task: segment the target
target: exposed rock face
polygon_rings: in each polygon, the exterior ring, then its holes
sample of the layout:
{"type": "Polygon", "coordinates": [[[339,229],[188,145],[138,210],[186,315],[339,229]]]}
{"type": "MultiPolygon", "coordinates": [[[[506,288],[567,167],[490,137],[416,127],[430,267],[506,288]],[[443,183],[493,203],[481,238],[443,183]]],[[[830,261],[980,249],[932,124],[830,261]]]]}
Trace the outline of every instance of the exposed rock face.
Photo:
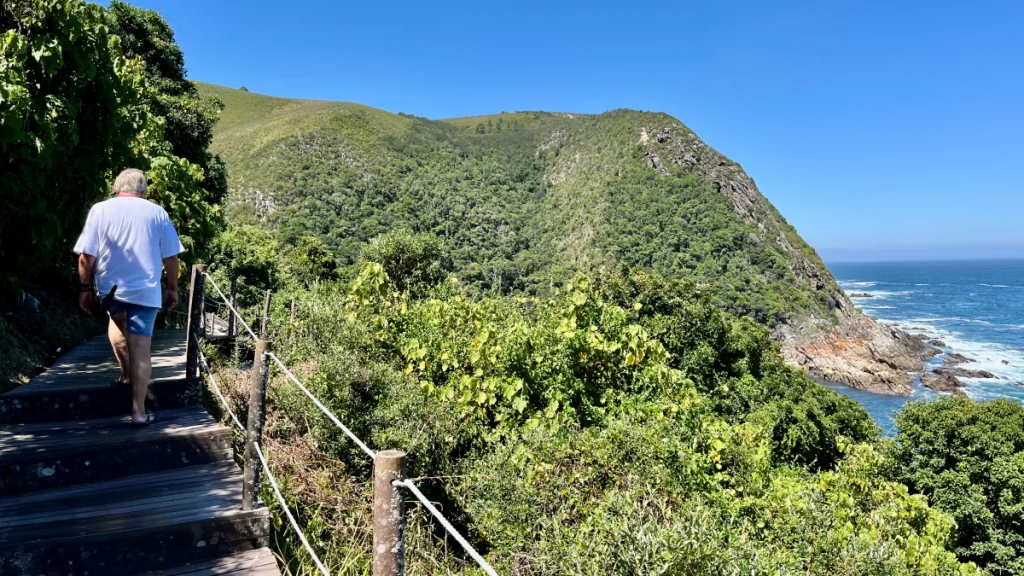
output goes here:
{"type": "Polygon", "coordinates": [[[938,372],[930,372],[922,375],[921,380],[922,385],[934,390],[942,392],[956,392],[965,385],[954,375],[948,373],[938,372]]]}
{"type": "Polygon", "coordinates": [[[975,362],[977,361],[963,355],[959,353],[952,353],[945,356],[943,360],[947,366],[954,366],[959,364],[975,362]]]}
{"type": "Polygon", "coordinates": [[[731,201],[734,211],[748,224],[756,226],[763,242],[775,242],[784,252],[790,269],[799,281],[803,281],[822,296],[829,313],[825,318],[812,312],[801,317],[788,318],[774,328],[774,337],[782,343],[784,358],[792,365],[803,368],[812,376],[862,389],[892,394],[909,395],[913,383],[908,373],[923,371],[923,361],[942,352],[896,328],[881,324],[857,310],[812,248],[806,244],[757,188],[752,178],[739,166],[706,144],[695,134],[679,123],[671,124],[644,130],[641,140],[647,135],[645,147],[657,149],[660,155],[653,157],[653,150],[648,150],[648,160],[654,168],[663,171],[666,166],[677,166],[710,182],[731,201]]]}
{"type": "Polygon", "coordinates": [[[812,376],[866,390],[899,395],[909,395],[913,384],[908,372],[923,370],[923,361],[941,352],[918,339],[896,328],[883,325],[851,308],[838,310],[840,320],[830,332],[807,335],[810,330],[799,331],[783,329],[783,355],[789,363],[803,368],[812,376]]]}
{"type": "Polygon", "coordinates": [[[937,339],[933,339],[928,341],[928,344],[938,347],[946,347],[946,343],[944,341],[937,339]]]}

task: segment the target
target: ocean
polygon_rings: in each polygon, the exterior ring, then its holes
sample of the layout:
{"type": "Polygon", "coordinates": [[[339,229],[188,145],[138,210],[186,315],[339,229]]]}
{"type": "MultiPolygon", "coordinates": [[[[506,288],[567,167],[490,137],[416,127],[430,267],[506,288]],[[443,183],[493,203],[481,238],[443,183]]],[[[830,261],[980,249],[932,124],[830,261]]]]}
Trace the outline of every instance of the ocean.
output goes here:
{"type": "MultiPolygon", "coordinates": [[[[944,354],[959,353],[977,361],[962,365],[966,368],[986,370],[1001,378],[997,379],[960,379],[966,384],[965,393],[975,400],[1010,398],[1024,401],[1024,374],[1024,260],[992,260],[862,263],[831,263],[828,267],[859,309],[883,322],[895,325],[913,334],[924,333],[930,338],[942,341],[944,354]]],[[[835,384],[828,386],[860,402],[888,435],[894,431],[894,415],[907,401],[937,398],[939,394],[920,385],[919,376],[915,375],[912,395],[907,398],[870,393],[835,384]]],[[[937,356],[930,363],[931,367],[943,365],[943,356],[937,356]]]]}

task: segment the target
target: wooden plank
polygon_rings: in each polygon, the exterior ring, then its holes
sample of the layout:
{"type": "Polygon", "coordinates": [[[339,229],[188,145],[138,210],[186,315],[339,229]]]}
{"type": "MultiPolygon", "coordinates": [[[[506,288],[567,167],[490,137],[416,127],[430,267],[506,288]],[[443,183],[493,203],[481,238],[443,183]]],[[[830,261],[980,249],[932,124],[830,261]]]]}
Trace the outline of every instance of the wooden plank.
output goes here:
{"type": "Polygon", "coordinates": [[[158,412],[156,422],[144,428],[134,428],[130,426],[130,416],[88,420],[6,425],[0,425],[0,461],[9,458],[23,459],[36,453],[47,452],[70,451],[83,447],[100,446],[117,446],[147,441],[155,437],[164,437],[170,435],[189,435],[204,430],[217,431],[224,430],[200,405],[158,412]]]}
{"type": "Polygon", "coordinates": [[[275,559],[268,550],[269,512],[262,506],[250,511],[242,511],[242,473],[231,459],[232,430],[220,425],[198,405],[202,390],[184,383],[185,343],[183,330],[159,330],[153,337],[154,378],[148,403],[158,410],[158,421],[147,428],[133,429],[128,423],[129,389],[109,386],[119,371],[105,336],[98,337],[67,353],[48,371],[0,398],[0,424],[0,496],[0,525],[0,574],[128,574],[160,569],[165,576],[280,576],[275,559]]]}
{"type": "MultiPolygon", "coordinates": [[[[170,411],[160,413],[161,417],[169,416],[144,429],[132,429],[127,419],[108,419],[106,423],[111,430],[65,429],[63,433],[35,439],[28,434],[21,435],[22,440],[0,440],[0,495],[18,494],[33,490],[59,488],[85,483],[94,483],[125,477],[229,460],[233,457],[232,430],[216,424],[204,411],[200,413],[202,419],[187,413],[199,409],[193,406],[183,410],[188,420],[169,418],[170,411]]],[[[85,424],[104,421],[84,421],[85,424]]]]}
{"type": "MultiPolygon", "coordinates": [[[[15,395],[33,393],[43,388],[50,390],[62,390],[94,386],[98,384],[109,384],[120,372],[106,336],[102,334],[83,344],[56,361],[47,371],[37,376],[24,385],[11,391],[6,395],[15,395]]],[[[183,330],[159,330],[154,332],[152,351],[154,371],[154,380],[184,378],[185,334],[183,330]]]]}
{"type": "Polygon", "coordinates": [[[260,548],[225,557],[155,572],[150,572],[140,576],[280,576],[281,573],[277,565],[276,558],[270,550],[265,548],[260,548]]]}
{"type": "Polygon", "coordinates": [[[38,492],[24,495],[0,498],[0,523],[9,516],[15,514],[18,509],[29,509],[48,506],[65,507],[94,497],[98,494],[118,494],[120,499],[129,499],[139,492],[153,494],[162,490],[173,490],[177,486],[184,486],[194,482],[210,482],[236,474],[240,475],[240,470],[234,462],[223,462],[199,466],[195,466],[92,484],[61,489],[57,491],[38,492]]]}
{"type": "Polygon", "coordinates": [[[161,525],[143,528],[133,527],[119,531],[13,544],[0,544],[0,574],[46,574],[50,576],[67,576],[87,574],[128,574],[171,567],[267,546],[269,535],[268,515],[265,508],[248,512],[238,511],[206,517],[180,518],[161,525]],[[27,573],[25,567],[31,568],[27,573]]]}

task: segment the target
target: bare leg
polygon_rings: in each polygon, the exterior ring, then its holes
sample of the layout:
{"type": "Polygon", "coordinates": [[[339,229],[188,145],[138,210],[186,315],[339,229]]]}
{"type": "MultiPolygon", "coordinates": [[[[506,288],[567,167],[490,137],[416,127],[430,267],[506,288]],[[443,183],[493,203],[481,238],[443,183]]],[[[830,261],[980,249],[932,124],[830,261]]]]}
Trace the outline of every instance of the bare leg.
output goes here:
{"type": "Polygon", "coordinates": [[[128,343],[126,337],[127,333],[126,318],[122,317],[111,317],[108,324],[108,337],[112,346],[114,354],[120,367],[120,381],[129,381],[129,363],[130,356],[128,343]]]}
{"type": "Polygon", "coordinates": [[[147,414],[145,408],[145,404],[152,373],[151,348],[152,337],[133,334],[128,334],[127,341],[129,352],[130,365],[129,374],[133,392],[132,399],[132,420],[136,423],[141,423],[147,421],[147,414]]]}

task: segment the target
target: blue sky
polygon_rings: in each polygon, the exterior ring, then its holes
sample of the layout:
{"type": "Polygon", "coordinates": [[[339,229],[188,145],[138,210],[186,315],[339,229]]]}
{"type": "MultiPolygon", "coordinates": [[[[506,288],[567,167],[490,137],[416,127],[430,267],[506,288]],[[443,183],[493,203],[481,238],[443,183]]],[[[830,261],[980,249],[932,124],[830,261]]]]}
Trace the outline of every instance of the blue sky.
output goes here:
{"type": "Polygon", "coordinates": [[[683,121],[711,145],[743,165],[769,199],[827,260],[1008,257],[1024,255],[1024,2],[811,1],[805,2],[724,1],[628,2],[398,2],[146,0],[135,3],[161,11],[175,29],[192,78],[272,95],[348,101],[435,118],[520,110],[598,112],[621,107],[667,112],[683,121]]]}

